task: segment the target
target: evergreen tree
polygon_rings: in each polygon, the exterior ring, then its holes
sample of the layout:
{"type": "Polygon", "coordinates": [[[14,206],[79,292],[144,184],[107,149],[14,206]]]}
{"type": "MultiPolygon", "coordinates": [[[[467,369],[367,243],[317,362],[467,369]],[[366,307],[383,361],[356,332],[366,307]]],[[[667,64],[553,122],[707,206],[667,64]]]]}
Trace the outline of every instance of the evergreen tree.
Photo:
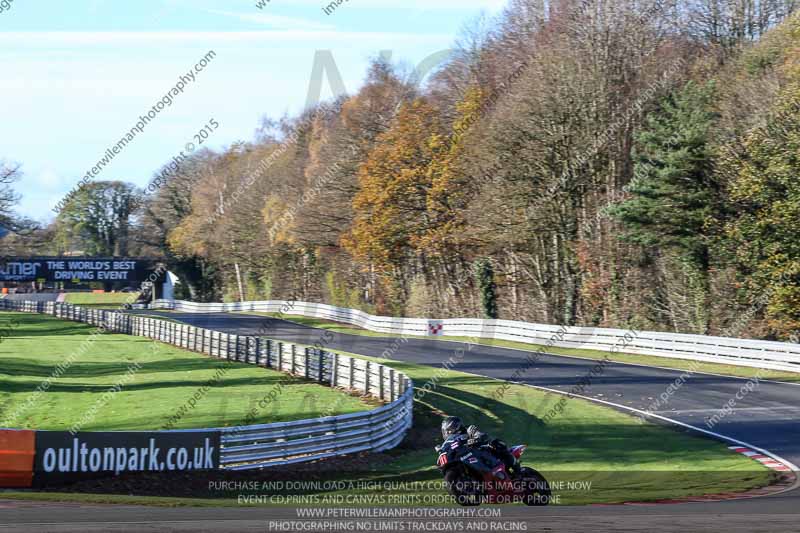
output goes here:
{"type": "Polygon", "coordinates": [[[712,217],[717,200],[717,186],[713,176],[709,138],[716,116],[710,107],[715,92],[712,84],[700,85],[690,82],[680,90],[668,96],[648,119],[643,130],[636,139],[634,178],[625,189],[631,195],[628,199],[610,208],[609,213],[623,224],[625,231],[623,238],[650,248],[672,249],[702,271],[706,271],[709,263],[707,222],[712,217]]]}
{"type": "Polygon", "coordinates": [[[484,317],[488,319],[494,319],[498,318],[498,312],[496,290],[496,286],[494,280],[494,271],[491,262],[487,259],[481,259],[475,262],[475,269],[476,277],[481,299],[481,305],[484,317]]]}

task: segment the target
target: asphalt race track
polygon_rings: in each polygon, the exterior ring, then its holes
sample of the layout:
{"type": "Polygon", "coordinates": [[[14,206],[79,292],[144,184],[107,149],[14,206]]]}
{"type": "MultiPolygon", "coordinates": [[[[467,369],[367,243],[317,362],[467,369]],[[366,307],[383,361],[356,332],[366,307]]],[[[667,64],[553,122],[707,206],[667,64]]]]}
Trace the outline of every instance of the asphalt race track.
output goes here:
{"type": "MultiPolygon", "coordinates": [[[[623,533],[632,532],[664,533],[671,532],[700,533],[711,532],[742,533],[788,533],[800,530],[798,511],[790,509],[791,499],[785,496],[764,499],[756,506],[733,502],[673,506],[655,505],[640,506],[578,507],[559,506],[542,508],[502,507],[500,518],[470,520],[474,522],[512,523],[525,522],[529,532],[548,531],[560,533],[605,532],[623,533]]],[[[0,500],[0,531],[63,532],[135,532],[193,531],[203,532],[278,531],[269,527],[269,521],[300,520],[294,508],[283,507],[255,508],[161,508],[149,507],[18,502],[0,500]]],[[[454,521],[450,519],[424,519],[428,522],[454,521]]],[[[304,529],[300,531],[324,531],[320,529],[304,529]]],[[[299,531],[295,528],[281,531],[299,531]]]]}
{"type": "MultiPolygon", "coordinates": [[[[512,507],[502,508],[502,521],[528,521],[530,532],[548,528],[555,531],[730,531],[800,531],[800,489],[755,499],[701,503],[532,508],[512,507]]],[[[51,531],[268,531],[268,520],[298,518],[291,508],[187,508],[177,509],[0,501],[0,530],[51,531]]],[[[169,313],[163,315],[192,325],[232,333],[263,336],[311,345],[323,341],[326,348],[379,357],[389,353],[393,359],[438,366],[456,357],[455,370],[506,380],[525,365],[526,352],[510,349],[460,343],[413,338],[399,345],[395,339],[344,335],[271,318],[236,314],[169,313]]],[[[691,426],[705,428],[704,420],[718,411],[746,385],[747,379],[705,374],[686,375],[683,371],[609,362],[584,392],[585,396],[611,403],[618,408],[648,409],[656,398],[679,379],[683,382],[664,409],[654,414],[691,426]]],[[[737,402],[736,409],[712,429],[716,433],[768,451],[796,465],[800,463],[800,385],[761,381],[755,389],[737,402]]],[[[517,382],[566,392],[591,372],[597,361],[543,354],[527,371],[517,377],[517,382]]]]}
{"type": "MultiPolygon", "coordinates": [[[[428,365],[439,366],[462,353],[464,357],[452,369],[509,381],[517,370],[524,367],[527,353],[519,350],[477,345],[465,351],[463,343],[411,338],[398,347],[397,341],[391,338],[344,335],[272,318],[237,314],[207,314],[165,313],[170,317],[195,326],[232,333],[263,336],[310,345],[324,342],[325,348],[378,357],[387,352],[393,359],[428,365]]],[[[609,362],[600,375],[593,378],[583,395],[634,409],[647,410],[653,402],[683,375],[686,381],[670,399],[666,409],[653,413],[690,425],[705,428],[705,419],[717,413],[747,383],[748,379],[706,374],[685,375],[683,371],[609,362]]],[[[762,381],[756,389],[737,402],[735,411],[714,426],[713,431],[767,450],[796,465],[800,465],[800,384],[762,381]]],[[[518,382],[567,392],[584,377],[590,374],[598,361],[552,355],[543,355],[525,373],[517,378],[518,382]]]]}

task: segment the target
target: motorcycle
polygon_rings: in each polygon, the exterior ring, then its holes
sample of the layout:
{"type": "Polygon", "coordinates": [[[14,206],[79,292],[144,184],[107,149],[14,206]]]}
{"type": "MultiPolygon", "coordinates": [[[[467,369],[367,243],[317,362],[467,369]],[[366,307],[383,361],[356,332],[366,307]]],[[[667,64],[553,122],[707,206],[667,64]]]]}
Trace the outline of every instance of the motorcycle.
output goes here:
{"type": "MultiPolygon", "coordinates": [[[[480,448],[469,446],[465,435],[453,435],[435,449],[439,454],[436,467],[442,472],[448,492],[453,496],[457,503],[463,506],[476,506],[482,503],[497,504],[516,503],[521,502],[529,506],[544,506],[550,504],[551,492],[548,481],[537,471],[528,467],[523,467],[512,477],[507,470],[505,464],[488,451],[480,448]]],[[[527,447],[526,445],[515,445],[508,450],[519,460],[527,447]]]]}

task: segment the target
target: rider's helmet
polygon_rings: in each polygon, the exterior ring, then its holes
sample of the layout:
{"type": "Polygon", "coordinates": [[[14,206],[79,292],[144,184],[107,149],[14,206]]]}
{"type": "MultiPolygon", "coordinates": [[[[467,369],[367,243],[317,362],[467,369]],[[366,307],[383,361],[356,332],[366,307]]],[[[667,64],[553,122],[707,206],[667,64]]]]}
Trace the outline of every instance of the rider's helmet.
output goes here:
{"type": "Polygon", "coordinates": [[[446,440],[450,436],[454,434],[460,434],[466,432],[466,428],[459,417],[451,416],[447,416],[443,421],[441,425],[442,437],[446,440]]]}

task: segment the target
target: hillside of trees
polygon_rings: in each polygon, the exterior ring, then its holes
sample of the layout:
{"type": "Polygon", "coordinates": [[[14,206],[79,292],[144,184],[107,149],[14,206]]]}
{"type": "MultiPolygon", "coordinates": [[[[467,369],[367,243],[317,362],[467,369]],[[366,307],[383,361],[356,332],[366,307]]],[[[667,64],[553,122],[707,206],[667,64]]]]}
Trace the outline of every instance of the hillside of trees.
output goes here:
{"type": "Polygon", "coordinates": [[[511,0],[498,20],[474,22],[457,38],[457,52],[420,86],[403,68],[380,60],[373,61],[358,92],[305,111],[301,116],[265,119],[254,140],[235,144],[222,152],[198,151],[151,194],[102,181],[70,203],[49,231],[53,247],[164,255],[183,280],[184,297],[200,301],[297,298],[399,316],[481,316],[570,325],[593,325],[796,340],[800,325],[800,22],[791,0],[700,0],[650,3],[625,0],[511,0]],[[102,224],[86,214],[103,193],[125,217],[101,212],[102,224]]]}

